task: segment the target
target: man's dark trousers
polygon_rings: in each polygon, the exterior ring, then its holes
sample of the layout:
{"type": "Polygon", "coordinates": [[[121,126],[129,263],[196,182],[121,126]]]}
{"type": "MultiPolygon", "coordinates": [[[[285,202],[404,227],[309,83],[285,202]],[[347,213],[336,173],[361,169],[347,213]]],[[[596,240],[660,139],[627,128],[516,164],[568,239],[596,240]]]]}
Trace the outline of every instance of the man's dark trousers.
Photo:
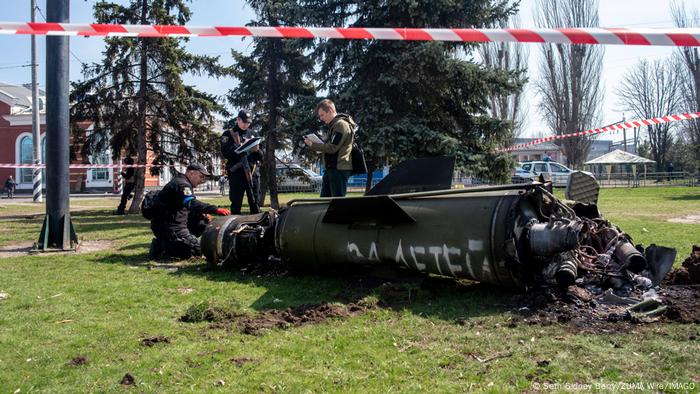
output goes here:
{"type": "Polygon", "coordinates": [[[121,200],[119,205],[117,209],[117,213],[122,214],[124,214],[127,202],[129,196],[132,192],[135,186],[135,183],[125,183],[123,191],[121,196],[121,200]]]}
{"type": "Polygon", "coordinates": [[[242,203],[244,194],[247,195],[247,200],[250,208],[251,214],[256,214],[260,212],[257,203],[257,196],[251,194],[252,188],[247,187],[247,182],[244,171],[238,170],[239,171],[229,172],[229,184],[230,188],[229,192],[229,196],[231,203],[231,214],[241,214],[242,203]]]}
{"type": "Polygon", "coordinates": [[[320,197],[344,197],[346,194],[348,180],[351,175],[351,170],[346,170],[328,169],[323,173],[321,193],[320,197]]]}

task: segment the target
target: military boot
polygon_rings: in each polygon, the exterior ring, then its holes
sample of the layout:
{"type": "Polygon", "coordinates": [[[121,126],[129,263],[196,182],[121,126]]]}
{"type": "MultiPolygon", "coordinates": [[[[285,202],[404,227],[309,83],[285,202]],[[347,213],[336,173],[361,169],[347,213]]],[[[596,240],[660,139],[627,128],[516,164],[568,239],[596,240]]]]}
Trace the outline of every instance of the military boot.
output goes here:
{"type": "Polygon", "coordinates": [[[150,245],[149,254],[149,260],[157,260],[163,257],[165,250],[165,245],[163,241],[157,238],[153,238],[150,245]]]}

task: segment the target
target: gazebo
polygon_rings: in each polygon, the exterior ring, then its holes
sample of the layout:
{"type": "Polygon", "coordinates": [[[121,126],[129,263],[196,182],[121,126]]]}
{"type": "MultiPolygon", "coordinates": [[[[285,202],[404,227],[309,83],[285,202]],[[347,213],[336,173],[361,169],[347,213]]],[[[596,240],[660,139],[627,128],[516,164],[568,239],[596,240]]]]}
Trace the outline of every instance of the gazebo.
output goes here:
{"type": "Polygon", "coordinates": [[[655,163],[655,161],[617,149],[611,152],[584,163],[584,165],[594,166],[595,165],[606,165],[608,181],[610,180],[610,176],[613,165],[625,165],[623,164],[631,165],[633,175],[636,181],[637,165],[643,165],[645,178],[646,176],[646,165],[648,164],[655,163]]]}

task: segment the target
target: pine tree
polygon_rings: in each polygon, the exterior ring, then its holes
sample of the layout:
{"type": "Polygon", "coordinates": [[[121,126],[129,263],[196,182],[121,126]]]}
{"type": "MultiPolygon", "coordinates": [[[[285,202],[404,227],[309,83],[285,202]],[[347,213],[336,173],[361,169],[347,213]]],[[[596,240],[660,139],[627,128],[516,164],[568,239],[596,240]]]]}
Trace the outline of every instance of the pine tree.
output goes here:
{"type": "MultiPolygon", "coordinates": [[[[182,73],[206,74],[217,77],[225,74],[227,70],[218,64],[218,58],[190,54],[182,47],[185,39],[140,37],[136,38],[106,38],[106,48],[102,62],[83,67],[84,81],[73,84],[71,117],[74,122],[89,121],[93,123],[94,130],[84,148],[93,149],[96,143],[108,141],[115,159],[120,157],[122,151],[137,155],[137,164],[147,164],[148,150],[152,152],[155,165],[189,160],[193,158],[206,159],[218,150],[218,137],[213,134],[214,114],[226,112],[214,97],[182,82],[182,73]]],[[[104,1],[94,4],[94,14],[98,23],[158,25],[185,24],[191,15],[185,0],[132,0],[126,5],[104,1]]],[[[144,193],[145,169],[140,167],[136,172],[136,185],[129,213],[138,212],[144,193]]],[[[159,172],[156,166],[151,172],[159,172]]]]}
{"type": "MultiPolygon", "coordinates": [[[[298,105],[315,100],[315,89],[311,81],[314,64],[313,60],[306,53],[314,42],[310,40],[254,39],[254,48],[249,56],[233,50],[232,54],[236,62],[232,68],[232,74],[239,82],[238,87],[229,91],[228,98],[233,106],[248,108],[253,111],[254,117],[253,130],[257,129],[265,139],[265,157],[262,167],[262,183],[263,195],[270,191],[271,207],[277,209],[279,205],[277,192],[275,151],[285,145],[292,130],[298,130],[300,116],[304,118],[303,111],[296,110],[298,105]]],[[[283,0],[279,1],[253,0],[248,2],[258,16],[250,25],[279,26],[303,24],[305,12],[296,1],[283,0]]]]}
{"type": "MultiPolygon", "coordinates": [[[[351,114],[359,125],[358,133],[371,166],[394,165],[404,160],[424,156],[450,155],[456,157],[458,166],[470,174],[489,178],[492,182],[505,181],[512,164],[509,155],[495,152],[510,136],[511,122],[488,116],[489,94],[506,96],[521,89],[523,82],[519,73],[493,69],[476,64],[470,58],[476,44],[440,42],[399,41],[329,40],[321,43],[316,53],[320,62],[320,88],[328,91],[339,111],[351,114]]],[[[483,27],[504,19],[516,11],[508,1],[479,0],[447,1],[416,0],[408,2],[395,0],[374,0],[358,2],[343,0],[309,0],[303,3],[311,9],[324,10],[327,18],[323,23],[364,27],[432,27],[436,28],[483,27]]]]}

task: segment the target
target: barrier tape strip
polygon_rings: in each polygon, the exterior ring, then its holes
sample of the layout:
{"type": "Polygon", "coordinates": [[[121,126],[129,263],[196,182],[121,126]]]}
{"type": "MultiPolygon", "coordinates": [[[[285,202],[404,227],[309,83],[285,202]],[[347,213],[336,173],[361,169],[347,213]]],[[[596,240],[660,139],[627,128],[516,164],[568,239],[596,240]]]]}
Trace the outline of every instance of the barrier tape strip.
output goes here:
{"type": "MultiPolygon", "coordinates": [[[[645,126],[675,122],[700,118],[700,112],[695,112],[691,113],[677,114],[640,120],[635,120],[604,127],[598,128],[567,134],[552,135],[536,139],[525,143],[512,146],[508,148],[501,149],[502,152],[508,152],[543,143],[573,137],[579,137],[645,126]]],[[[170,165],[162,165],[146,164],[142,165],[136,164],[131,165],[117,164],[70,164],[68,168],[116,168],[120,167],[125,168],[158,167],[166,167],[170,165]]],[[[46,164],[30,164],[0,163],[0,168],[45,168],[46,164]]]]}
{"type": "Polygon", "coordinates": [[[553,135],[541,138],[525,143],[512,146],[501,150],[502,151],[508,152],[524,148],[529,146],[551,141],[574,137],[578,137],[603,133],[651,125],[675,122],[679,121],[696,119],[700,118],[700,112],[678,114],[641,120],[635,120],[628,122],[620,123],[602,128],[598,128],[567,134],[553,135]]]}
{"type": "Polygon", "coordinates": [[[230,26],[141,25],[111,24],[40,23],[36,22],[0,22],[0,34],[14,35],[89,36],[128,37],[208,37],[245,36],[275,38],[298,38],[309,39],[318,38],[341,39],[394,40],[429,41],[483,42],[506,42],[621,45],[669,46],[700,46],[700,28],[568,28],[546,29],[484,29],[462,28],[371,28],[355,27],[347,28],[325,27],[275,26],[258,26],[254,27],[230,26]]]}
{"type": "MultiPolygon", "coordinates": [[[[158,165],[150,164],[140,165],[136,164],[132,165],[106,164],[70,164],[68,168],[75,169],[106,169],[117,168],[121,166],[123,168],[138,168],[161,167],[167,167],[170,165],[158,165]]],[[[0,168],[45,168],[47,164],[29,164],[7,163],[0,163],[0,168]]]]}

